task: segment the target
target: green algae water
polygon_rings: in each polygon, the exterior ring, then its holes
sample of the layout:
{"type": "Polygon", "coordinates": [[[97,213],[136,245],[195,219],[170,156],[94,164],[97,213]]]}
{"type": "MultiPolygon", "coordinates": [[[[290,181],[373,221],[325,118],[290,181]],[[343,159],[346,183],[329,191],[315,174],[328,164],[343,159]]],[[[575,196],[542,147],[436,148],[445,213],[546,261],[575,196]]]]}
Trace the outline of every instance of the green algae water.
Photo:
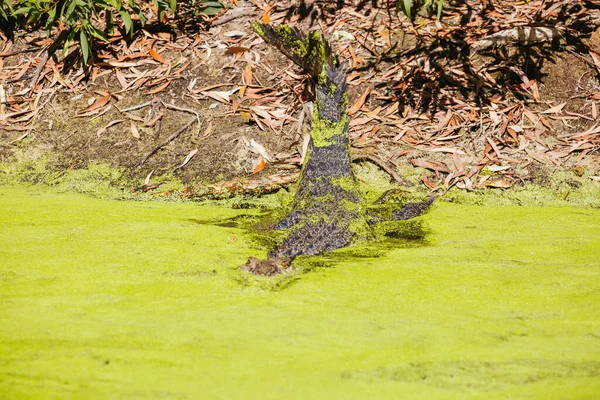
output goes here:
{"type": "Polygon", "coordinates": [[[259,212],[204,205],[101,200],[37,188],[0,187],[0,399],[122,399],[199,399],[600,399],[600,210],[565,207],[467,206],[440,202],[421,220],[427,234],[416,246],[395,246],[392,239],[378,257],[350,256],[370,251],[367,244],[319,258],[321,266],[294,277],[284,286],[268,286],[269,278],[249,277],[236,269],[251,255],[263,258],[266,252],[246,229],[197,222],[256,216],[259,212]]]}

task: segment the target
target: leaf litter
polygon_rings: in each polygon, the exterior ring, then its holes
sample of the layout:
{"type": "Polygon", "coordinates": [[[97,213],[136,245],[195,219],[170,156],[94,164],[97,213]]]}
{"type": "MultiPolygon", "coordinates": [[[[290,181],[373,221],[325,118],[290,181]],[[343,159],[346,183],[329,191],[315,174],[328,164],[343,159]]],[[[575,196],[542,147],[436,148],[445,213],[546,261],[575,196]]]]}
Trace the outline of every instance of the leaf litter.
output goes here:
{"type": "MultiPolygon", "coordinates": [[[[204,31],[183,31],[178,36],[143,30],[127,42],[118,33],[99,45],[89,68],[28,55],[50,44],[40,32],[26,32],[22,41],[16,44],[4,38],[0,44],[0,86],[5,100],[2,101],[0,129],[9,143],[22,136],[11,134],[19,124],[40,124],[38,116],[57,92],[74,97],[98,88],[105,91],[70,118],[89,117],[103,121],[95,136],[100,140],[126,120],[130,120],[130,135],[148,149],[141,166],[162,149],[167,149],[193,122],[182,125],[180,113],[195,113],[197,128],[186,135],[188,141],[201,138],[226,138],[216,144],[226,149],[234,132],[220,132],[216,118],[209,118],[202,135],[205,101],[216,101],[211,108],[221,119],[238,119],[237,130],[259,129],[247,146],[248,167],[229,176],[271,174],[279,177],[279,168],[299,167],[304,139],[294,129],[302,105],[313,99],[308,77],[268,48],[251,32],[247,21],[261,19],[271,23],[309,24],[316,15],[324,32],[349,68],[351,144],[356,154],[368,154],[389,172],[398,172],[396,165],[423,168],[421,182],[431,190],[447,190],[452,185],[469,191],[477,188],[507,188],[523,180],[526,169],[534,163],[567,169],[584,165],[595,182],[599,172],[600,130],[597,121],[597,101],[600,100],[596,30],[600,25],[600,9],[586,2],[492,1],[484,9],[481,3],[473,0],[445,6],[440,22],[435,17],[419,16],[415,24],[400,14],[389,13],[387,2],[359,7],[351,2],[342,4],[312,2],[307,13],[290,0],[267,4],[261,1],[240,1],[209,16],[214,10],[202,17],[204,31]],[[551,93],[543,74],[557,71],[551,67],[529,68],[523,64],[523,44],[540,65],[558,54],[564,66],[579,62],[571,93],[551,93]],[[145,115],[135,114],[139,109],[125,112],[128,97],[172,98],[145,115]],[[548,25],[553,29],[528,35],[530,42],[520,43],[513,30],[548,25]],[[576,48],[564,42],[564,35],[581,33],[582,40],[576,48]],[[155,135],[141,135],[136,122],[155,129],[155,135]],[[218,73],[205,80],[199,71],[217,67],[218,73]],[[32,88],[27,87],[36,69],[42,69],[32,88]],[[175,123],[160,123],[175,113],[175,123]],[[273,153],[272,168],[265,168],[273,153]],[[496,176],[480,175],[484,169],[496,176]],[[144,136],[149,136],[155,143],[146,143],[144,136]],[[460,168],[453,160],[461,156],[460,168]]],[[[190,147],[164,163],[179,169],[205,158],[205,147],[200,142],[180,143],[179,146],[193,145],[199,150],[191,156],[190,147]],[[172,161],[187,154],[183,163],[172,161]]]]}

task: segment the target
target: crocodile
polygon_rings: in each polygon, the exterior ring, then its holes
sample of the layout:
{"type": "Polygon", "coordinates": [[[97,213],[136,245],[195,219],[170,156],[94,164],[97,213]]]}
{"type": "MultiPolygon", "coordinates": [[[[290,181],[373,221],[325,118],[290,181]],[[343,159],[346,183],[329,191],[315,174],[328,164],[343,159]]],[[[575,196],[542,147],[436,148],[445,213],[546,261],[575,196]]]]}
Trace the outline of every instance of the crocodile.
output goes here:
{"type": "MultiPolygon", "coordinates": [[[[256,22],[251,25],[254,31],[269,44],[273,45],[310,75],[315,85],[315,97],[313,106],[310,137],[291,210],[283,219],[273,225],[272,229],[288,231],[284,239],[268,253],[268,260],[250,259],[241,269],[257,274],[267,270],[270,276],[287,270],[288,261],[299,255],[314,255],[347,246],[357,241],[373,239],[374,235],[371,226],[384,221],[381,217],[370,215],[363,205],[357,180],[351,166],[349,131],[348,101],[345,66],[333,52],[329,43],[318,31],[305,32],[285,24],[274,26],[256,22]],[[279,269],[278,265],[287,265],[279,269]]],[[[391,214],[391,219],[398,220],[413,218],[423,213],[432,203],[434,198],[430,197],[421,202],[406,204],[391,214]]],[[[376,203],[385,201],[386,193],[376,203]]]]}

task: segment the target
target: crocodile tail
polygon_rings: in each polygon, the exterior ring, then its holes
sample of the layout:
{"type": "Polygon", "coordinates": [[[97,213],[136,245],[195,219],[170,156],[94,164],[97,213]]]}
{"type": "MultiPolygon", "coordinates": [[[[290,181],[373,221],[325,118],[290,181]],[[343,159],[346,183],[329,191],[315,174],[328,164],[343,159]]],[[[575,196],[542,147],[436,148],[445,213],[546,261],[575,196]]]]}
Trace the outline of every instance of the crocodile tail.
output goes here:
{"type": "Polygon", "coordinates": [[[338,59],[333,53],[329,44],[318,31],[314,31],[306,33],[296,27],[283,24],[274,27],[266,24],[255,22],[251,24],[255,32],[268,43],[278,48],[281,52],[311,75],[317,81],[322,74],[324,66],[327,71],[336,70],[339,65],[338,59]]]}

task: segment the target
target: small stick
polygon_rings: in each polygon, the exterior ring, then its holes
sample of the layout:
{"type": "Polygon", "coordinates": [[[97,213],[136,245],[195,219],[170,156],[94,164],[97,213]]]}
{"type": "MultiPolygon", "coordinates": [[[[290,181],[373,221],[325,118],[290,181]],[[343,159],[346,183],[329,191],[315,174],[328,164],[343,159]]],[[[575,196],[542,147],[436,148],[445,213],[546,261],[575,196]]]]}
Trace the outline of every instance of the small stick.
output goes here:
{"type": "Polygon", "coordinates": [[[146,107],[153,104],[153,102],[151,101],[145,103],[133,106],[123,109],[119,109],[120,112],[126,112],[135,110],[146,107]]]}
{"type": "Polygon", "coordinates": [[[379,157],[369,154],[360,153],[353,156],[353,161],[358,160],[365,159],[373,162],[380,167],[386,172],[398,183],[402,185],[409,186],[410,184],[396,173],[393,169],[382,160],[379,157]]]}
{"type": "Polygon", "coordinates": [[[52,43],[46,50],[43,55],[39,64],[34,73],[29,85],[31,91],[35,87],[46,64],[48,60],[55,52],[61,44],[64,41],[71,30],[71,26],[65,26],[64,28],[52,43]]]}
{"type": "Polygon", "coordinates": [[[139,166],[143,164],[160,149],[175,139],[182,133],[190,127],[196,120],[192,119],[181,128],[170,136],[163,142],[156,146],[147,154],[144,157],[136,166],[139,166]]]}
{"type": "Polygon", "coordinates": [[[174,110],[184,112],[190,113],[195,115],[198,125],[198,131],[196,135],[198,135],[200,131],[201,122],[200,119],[200,115],[198,112],[191,109],[180,107],[173,104],[165,103],[164,101],[160,100],[160,101],[164,107],[174,110]]]}

